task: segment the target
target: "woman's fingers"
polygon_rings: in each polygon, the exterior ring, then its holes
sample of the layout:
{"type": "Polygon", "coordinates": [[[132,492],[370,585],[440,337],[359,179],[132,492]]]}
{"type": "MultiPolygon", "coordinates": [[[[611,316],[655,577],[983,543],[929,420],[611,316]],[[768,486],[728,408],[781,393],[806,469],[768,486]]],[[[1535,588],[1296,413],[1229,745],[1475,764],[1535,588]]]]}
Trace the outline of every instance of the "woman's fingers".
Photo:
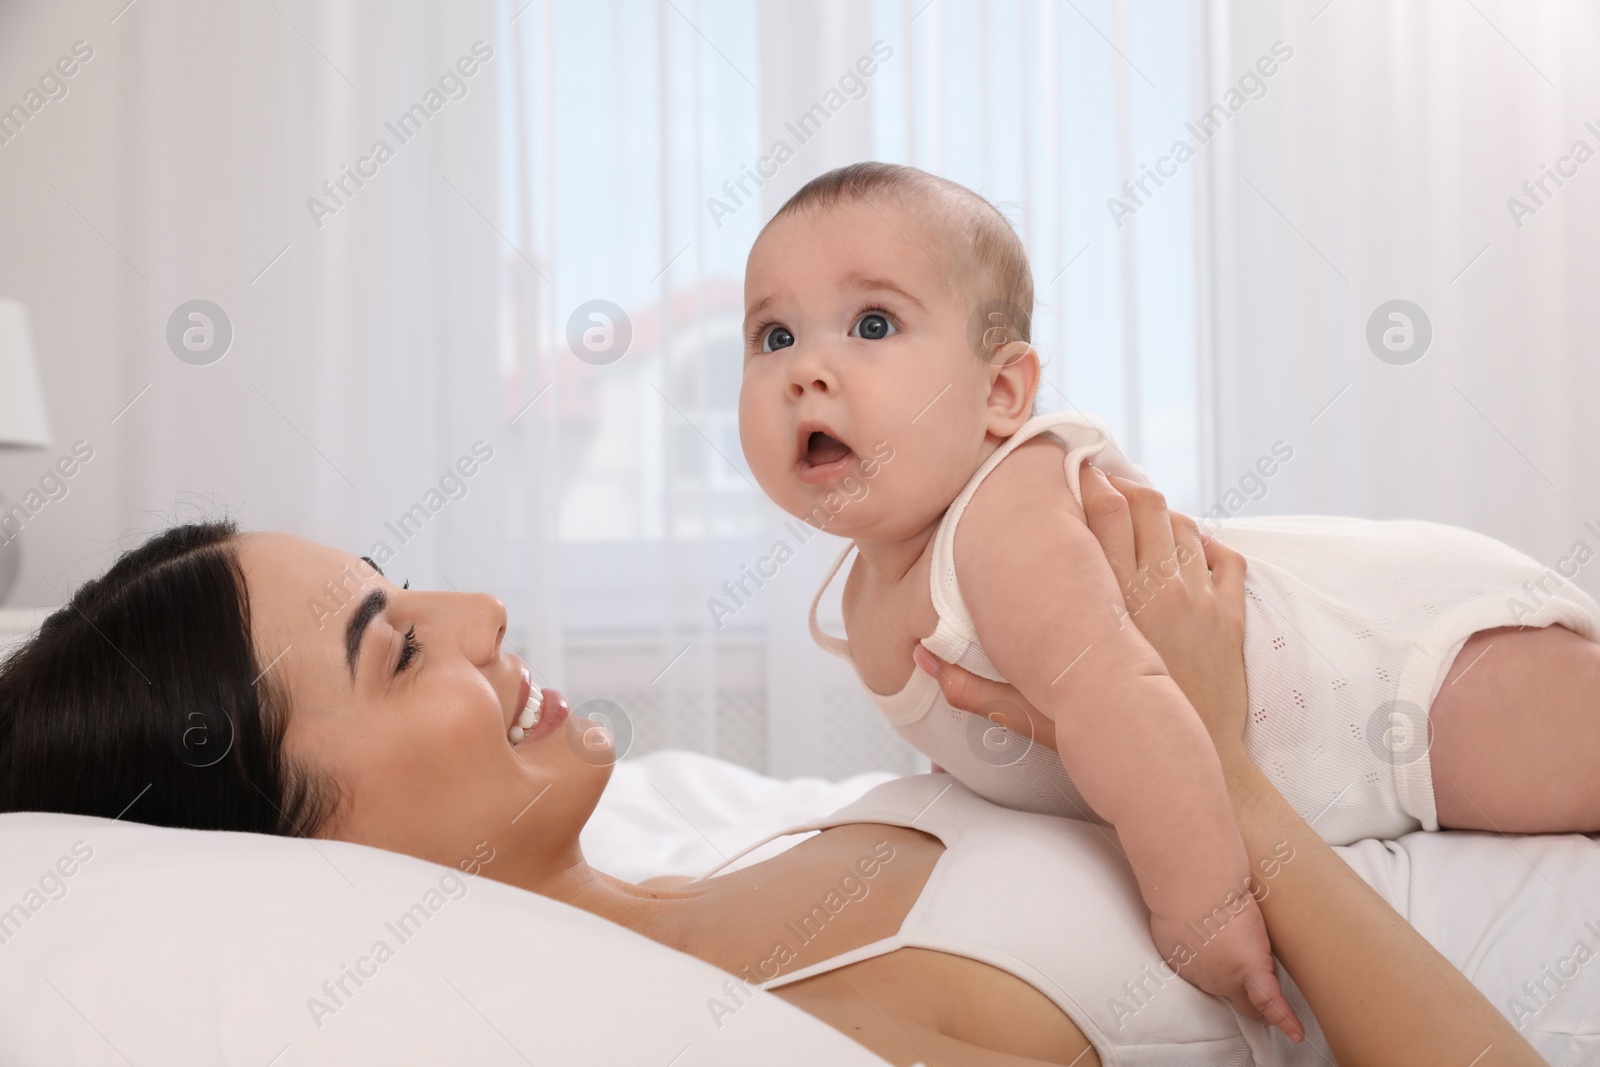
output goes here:
{"type": "Polygon", "coordinates": [[[1055,750],[1055,725],[1013,686],[977,676],[960,667],[940,660],[919,644],[913,651],[913,657],[919,668],[934,676],[946,701],[951,707],[980,716],[995,724],[1055,750]]]}
{"type": "Polygon", "coordinates": [[[1210,581],[1224,617],[1241,626],[1243,621],[1244,581],[1247,570],[1247,563],[1243,555],[1212,537],[1204,543],[1204,557],[1210,572],[1210,581]]]}
{"type": "Polygon", "coordinates": [[[1132,523],[1138,569],[1152,571],[1160,565],[1163,573],[1171,574],[1170,561],[1175,553],[1173,533],[1164,496],[1158,490],[1118,476],[1110,476],[1111,483],[1127,501],[1132,523]]]}
{"type": "Polygon", "coordinates": [[[1218,541],[1203,537],[1191,517],[1169,512],[1159,491],[1091,469],[1082,479],[1086,516],[1120,583],[1128,613],[1196,709],[1225,759],[1235,759],[1242,735],[1247,693],[1242,650],[1245,559],[1218,541]]]}
{"type": "Polygon", "coordinates": [[[1173,511],[1170,516],[1171,528],[1179,571],[1185,584],[1191,591],[1203,589],[1210,577],[1203,539],[1197,523],[1189,516],[1173,511]]]}
{"type": "Polygon", "coordinates": [[[1100,544],[1120,589],[1126,589],[1137,575],[1138,563],[1133,527],[1127,500],[1114,486],[1105,473],[1087,462],[1080,470],[1080,487],[1087,526],[1100,544]]]}
{"type": "Polygon", "coordinates": [[[913,658],[919,668],[934,676],[947,702],[953,707],[963,711],[976,712],[987,701],[995,699],[997,690],[1012,688],[977,676],[961,668],[938,659],[919,643],[913,649],[913,658]]]}

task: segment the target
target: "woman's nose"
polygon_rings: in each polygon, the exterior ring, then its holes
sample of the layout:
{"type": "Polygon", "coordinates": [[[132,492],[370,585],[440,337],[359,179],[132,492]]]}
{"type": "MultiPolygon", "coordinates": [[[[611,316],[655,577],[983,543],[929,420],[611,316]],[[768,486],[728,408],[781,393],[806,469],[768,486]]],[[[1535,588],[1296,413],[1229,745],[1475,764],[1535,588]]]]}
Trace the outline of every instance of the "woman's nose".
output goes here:
{"type": "Polygon", "coordinates": [[[461,594],[469,606],[464,621],[468,637],[464,643],[469,656],[477,663],[487,663],[497,656],[506,631],[507,615],[504,603],[498,598],[488,594],[461,594]]]}

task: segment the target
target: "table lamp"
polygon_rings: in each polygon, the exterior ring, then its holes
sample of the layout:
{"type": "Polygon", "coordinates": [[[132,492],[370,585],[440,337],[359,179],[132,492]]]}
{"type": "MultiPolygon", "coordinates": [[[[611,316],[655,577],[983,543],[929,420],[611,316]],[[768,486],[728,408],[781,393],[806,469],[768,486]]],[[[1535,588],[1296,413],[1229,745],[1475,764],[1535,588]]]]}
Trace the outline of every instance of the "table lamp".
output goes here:
{"type": "MultiPolygon", "coordinates": [[[[51,444],[48,414],[41,385],[26,309],[20,302],[0,298],[0,449],[46,448],[51,444]]],[[[21,563],[20,524],[6,521],[10,506],[0,496],[0,604],[4,603],[15,583],[21,563]]]]}

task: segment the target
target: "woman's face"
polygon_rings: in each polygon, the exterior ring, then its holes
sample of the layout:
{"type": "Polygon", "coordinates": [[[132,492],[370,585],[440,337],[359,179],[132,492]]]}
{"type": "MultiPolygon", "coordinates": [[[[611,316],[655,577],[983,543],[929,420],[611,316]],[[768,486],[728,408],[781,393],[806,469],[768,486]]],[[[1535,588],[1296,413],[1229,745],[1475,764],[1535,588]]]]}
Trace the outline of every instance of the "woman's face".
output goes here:
{"type": "Polygon", "coordinates": [[[290,758],[336,782],[343,802],[322,835],[383,848],[454,867],[493,854],[481,870],[499,880],[526,885],[567,868],[578,858],[577,839],[610,775],[610,760],[579,757],[584,721],[565,722],[565,699],[546,689],[543,721],[516,747],[507,738],[526,694],[523,661],[502,649],[506,618],[504,605],[491,595],[403,590],[359,557],[289,535],[265,532],[242,535],[239,556],[246,578],[258,659],[287,694],[290,708],[285,743],[290,758]],[[419,648],[407,652],[408,631],[419,648]]]}

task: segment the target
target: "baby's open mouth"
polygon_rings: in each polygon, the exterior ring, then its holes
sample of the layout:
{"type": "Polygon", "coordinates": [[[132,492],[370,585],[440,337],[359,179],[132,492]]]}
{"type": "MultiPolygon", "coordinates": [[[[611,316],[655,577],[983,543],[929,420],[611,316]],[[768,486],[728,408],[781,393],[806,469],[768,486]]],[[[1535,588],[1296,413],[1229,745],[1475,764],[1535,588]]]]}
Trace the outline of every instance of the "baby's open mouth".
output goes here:
{"type": "Polygon", "coordinates": [[[804,457],[807,463],[814,467],[835,463],[851,455],[851,449],[841,441],[822,431],[814,431],[808,436],[804,457]]]}
{"type": "Polygon", "coordinates": [[[801,423],[797,429],[796,444],[797,455],[795,470],[801,481],[810,485],[820,485],[845,476],[853,466],[854,453],[850,446],[835,434],[832,427],[815,418],[801,423]]]}

